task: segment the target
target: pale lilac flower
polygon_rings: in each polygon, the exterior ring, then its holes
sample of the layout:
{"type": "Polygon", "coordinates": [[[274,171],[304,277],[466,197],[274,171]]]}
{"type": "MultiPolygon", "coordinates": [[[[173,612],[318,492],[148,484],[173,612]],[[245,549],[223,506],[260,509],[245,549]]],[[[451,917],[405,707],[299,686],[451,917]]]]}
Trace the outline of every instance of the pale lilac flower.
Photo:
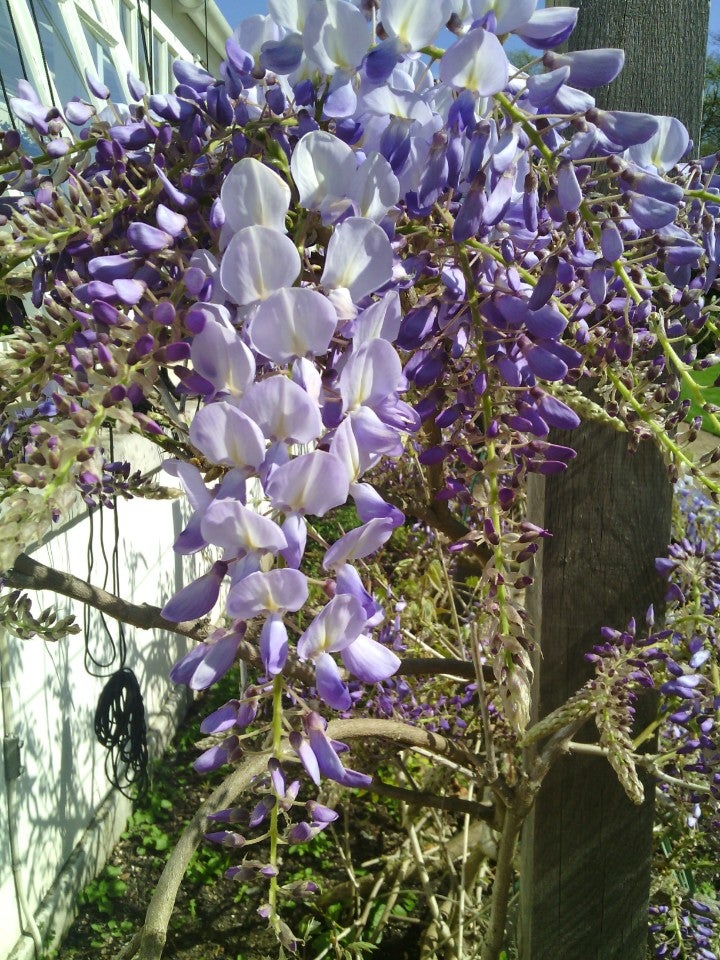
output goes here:
{"type": "Polygon", "coordinates": [[[294,287],[279,290],[261,303],[247,327],[248,336],[255,349],[278,365],[284,365],[296,358],[322,355],[326,353],[337,324],[337,315],[331,302],[317,291],[304,287],[294,287]]]}
{"type": "Polygon", "coordinates": [[[300,258],[295,244],[284,234],[265,226],[248,226],[232,236],[223,255],[219,273],[222,286],[230,298],[241,307],[254,304],[265,299],[280,288],[292,286],[300,271],[300,258]]]}
{"type": "Polygon", "coordinates": [[[285,220],[291,199],[290,188],[280,176],[266,165],[253,158],[242,158],[231,170],[223,183],[220,195],[225,218],[223,235],[229,237],[246,227],[259,226],[269,228],[282,234],[286,233],[285,220]]]}
{"type": "Polygon", "coordinates": [[[267,615],[259,640],[261,658],[268,675],[273,676],[281,672],[287,658],[288,642],[287,631],[282,619],[286,612],[299,610],[307,600],[308,590],[306,577],[295,569],[276,569],[266,572],[254,572],[232,586],[227,597],[226,610],[232,618],[246,620],[259,615],[267,615]]]}

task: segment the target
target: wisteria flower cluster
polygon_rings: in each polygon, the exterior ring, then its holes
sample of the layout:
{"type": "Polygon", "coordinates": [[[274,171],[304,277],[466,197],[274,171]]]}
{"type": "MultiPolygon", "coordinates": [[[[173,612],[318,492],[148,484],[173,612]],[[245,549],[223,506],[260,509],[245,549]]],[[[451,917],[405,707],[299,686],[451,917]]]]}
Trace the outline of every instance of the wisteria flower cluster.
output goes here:
{"type": "MultiPolygon", "coordinates": [[[[529,521],[524,497],[529,476],[562,473],[577,452],[557,435],[590,420],[661,447],[672,479],[687,471],[716,497],[720,488],[685,448],[698,426],[685,421],[689,395],[720,426],[692,371],[714,365],[717,329],[709,305],[718,281],[720,184],[715,159],[690,161],[688,132],[675,118],[599,110],[590,91],[612,81],[624,66],[622,50],[558,51],[577,21],[575,7],[536,8],[536,0],[269,0],[269,15],[248,17],[228,40],[219,78],[194,64],[175,62],[175,93],[149,96],[137,77],[127,78],[134,99],[108,122],[81,99],[49,110],[24,80],[11,104],[26,133],[3,133],[0,169],[11,198],[2,209],[0,289],[20,322],[0,359],[3,470],[0,506],[0,568],[10,575],[17,560],[79,496],[111,505],[114,493],[147,494],[140,479],[104,455],[106,427],[141,433],[166,452],[165,469],[183,489],[191,512],[174,550],[207,558],[206,571],[165,602],[163,621],[187,626],[212,618],[200,641],[173,670],[173,679],[204,691],[241,659],[255,664],[250,684],[202,725],[213,742],[195,764],[202,772],[248,760],[247,743],[270,754],[254,781],[259,800],[251,812],[232,807],[212,814],[216,822],[266,828],[268,859],[245,859],[232,873],[267,880],[269,897],[261,909],[287,950],[297,943],[279,912],[280,846],[305,841],[332,823],[335,813],[313,799],[305,804],[288,768],[299,761],[311,782],[366,788],[373,778],[346,765],[341,730],[365,703],[368,729],[379,737],[448,734],[442,749],[473,753],[464,710],[480,708],[486,738],[495,730],[509,756],[501,774],[515,787],[527,773],[521,749],[595,714],[604,751],[634,802],[642,799],[631,721],[637,688],[656,685],[665,699],[684,702],[669,718],[694,763],[662,767],[671,780],[713,768],[716,703],[702,697],[716,653],[717,557],[700,541],[678,540],[658,572],[675,574],[670,600],[697,606],[691,623],[708,627],[686,640],[685,620],[636,637],[610,626],[592,655],[597,678],[556,714],[530,727],[532,631],[525,605],[530,561],[550,532],[529,521]],[[389,542],[400,543],[407,517],[443,557],[436,575],[449,612],[431,636],[445,638],[437,673],[464,678],[461,690],[420,704],[402,676],[432,649],[406,611],[401,586],[373,560],[389,542]],[[538,52],[539,73],[513,68],[504,44],[512,34],[538,52]],[[352,503],[356,524],[328,542],[321,524],[352,503]],[[457,38],[445,51],[434,45],[446,23],[457,38]],[[28,294],[37,313],[22,318],[21,296],[28,294]]],[[[210,839],[239,850],[258,839],[210,829],[210,839]]],[[[497,782],[498,768],[486,741],[484,762],[497,782]]],[[[109,92],[89,76],[94,96],[108,100],[109,92]]]]}

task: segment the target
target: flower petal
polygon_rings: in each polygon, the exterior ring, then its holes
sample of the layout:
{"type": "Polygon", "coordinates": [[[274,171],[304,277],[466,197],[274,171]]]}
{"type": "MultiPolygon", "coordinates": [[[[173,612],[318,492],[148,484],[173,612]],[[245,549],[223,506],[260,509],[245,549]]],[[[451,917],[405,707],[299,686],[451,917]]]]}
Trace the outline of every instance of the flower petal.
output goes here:
{"type": "Polygon", "coordinates": [[[379,226],[367,218],[351,217],[342,222],[335,230],[328,244],[325,265],[321,280],[323,286],[330,289],[343,288],[349,290],[352,301],[356,303],[388,282],[392,278],[393,254],[388,237],[379,226]]]}
{"type": "Polygon", "coordinates": [[[280,288],[292,286],[300,271],[300,257],[293,241],[276,230],[263,226],[247,226],[232,237],[223,255],[219,273],[222,286],[235,303],[242,306],[263,300],[280,288]]]}
{"type": "Polygon", "coordinates": [[[336,663],[329,653],[323,653],[315,659],[315,683],[320,698],[331,707],[338,710],[348,710],[352,703],[348,689],[342,680],[336,663]]]}
{"type": "Polygon", "coordinates": [[[349,671],[361,681],[373,683],[386,679],[397,671],[401,663],[400,659],[387,647],[365,635],[361,634],[354,642],[340,652],[343,662],[349,671]]]}
{"type": "Polygon", "coordinates": [[[259,642],[261,659],[268,674],[274,676],[280,674],[287,659],[288,645],[287,630],[281,618],[277,614],[267,618],[262,629],[259,642]]]}
{"type": "Polygon", "coordinates": [[[260,614],[299,610],[308,598],[308,588],[306,576],[295,569],[274,569],[269,571],[253,573],[231,587],[227,597],[226,612],[235,619],[247,620],[260,614]]]}
{"type": "Polygon", "coordinates": [[[472,30],[449,48],[440,60],[440,78],[443,83],[458,89],[466,89],[476,92],[482,97],[491,96],[503,90],[507,83],[509,74],[509,64],[502,45],[496,35],[479,27],[472,30]]]}
{"type": "Polygon", "coordinates": [[[220,194],[227,224],[233,232],[256,225],[263,226],[286,234],[285,220],[291,197],[290,188],[278,174],[254,158],[243,158],[233,167],[223,183],[220,194]]]}
{"type": "Polygon", "coordinates": [[[337,315],[331,302],[317,291],[302,287],[280,289],[260,304],[248,328],[248,334],[253,345],[258,351],[278,365],[284,365],[294,358],[322,355],[326,352],[337,325],[337,315]]]}
{"type": "Polygon", "coordinates": [[[166,619],[173,622],[182,622],[202,617],[212,609],[218,598],[221,583],[227,572],[227,564],[221,561],[217,561],[206,574],[200,577],[184,587],[165,603],[160,614],[166,619]]]}

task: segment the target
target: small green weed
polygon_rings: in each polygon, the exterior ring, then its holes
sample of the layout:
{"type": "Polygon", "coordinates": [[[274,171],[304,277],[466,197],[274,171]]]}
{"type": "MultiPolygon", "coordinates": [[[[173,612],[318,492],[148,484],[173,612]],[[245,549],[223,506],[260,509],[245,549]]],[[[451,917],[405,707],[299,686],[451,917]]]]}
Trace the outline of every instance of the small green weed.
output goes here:
{"type": "Polygon", "coordinates": [[[127,885],[120,877],[122,868],[111,866],[107,866],[101,875],[90,882],[80,894],[79,901],[82,905],[93,905],[101,913],[111,915],[114,911],[114,902],[126,892],[127,885]]]}
{"type": "Polygon", "coordinates": [[[222,878],[230,865],[230,856],[227,850],[213,846],[207,845],[200,848],[191,859],[185,876],[188,883],[199,885],[211,884],[222,878]]]}
{"type": "Polygon", "coordinates": [[[116,940],[124,939],[130,934],[134,932],[134,924],[129,920],[124,920],[118,921],[111,918],[104,923],[97,923],[91,924],[91,929],[96,936],[90,942],[91,947],[97,949],[101,949],[109,943],[116,940]]]}

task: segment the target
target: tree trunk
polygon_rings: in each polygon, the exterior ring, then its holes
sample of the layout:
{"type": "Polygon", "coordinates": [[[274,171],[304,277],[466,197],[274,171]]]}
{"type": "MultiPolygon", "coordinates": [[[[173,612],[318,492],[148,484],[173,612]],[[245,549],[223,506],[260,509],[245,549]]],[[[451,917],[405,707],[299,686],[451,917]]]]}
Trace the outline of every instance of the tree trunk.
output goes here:
{"type": "MultiPolygon", "coordinates": [[[[534,481],[530,494],[534,521],[554,532],[538,556],[535,584],[528,599],[541,658],[536,665],[532,720],[545,716],[584,683],[591,673],[582,655],[599,640],[600,626],[624,627],[632,615],[642,620],[648,604],[660,601],[663,589],[652,563],[669,542],[672,492],[660,454],[645,440],[636,454],[627,450],[627,437],[597,425],[585,425],[556,439],[578,449],[578,456],[564,475],[534,481]]],[[[522,834],[520,949],[522,960],[644,960],[646,954],[647,914],[652,847],[653,789],[646,780],[646,802],[638,809],[627,800],[609,765],[593,757],[570,756],[560,761],[547,777],[522,834]]],[[[626,52],[626,68],[610,86],[594,92],[600,107],[675,115],[685,123],[696,145],[699,141],[703,78],[709,9],[707,0],[602,0],[547,0],[547,6],[573,4],[581,9],[569,48],[622,47],[626,52]]],[[[652,707],[651,698],[638,706],[640,728],[652,707]]],[[[589,724],[583,737],[597,737],[589,724]]]]}
{"type": "Polygon", "coordinates": [[[710,0],[583,0],[546,0],[546,6],[573,6],[579,8],[577,25],[567,45],[570,50],[604,47],[619,47],[625,51],[625,68],[610,85],[591,91],[599,107],[674,116],[684,123],[696,147],[700,141],[703,89],[710,6],[710,0]]]}

